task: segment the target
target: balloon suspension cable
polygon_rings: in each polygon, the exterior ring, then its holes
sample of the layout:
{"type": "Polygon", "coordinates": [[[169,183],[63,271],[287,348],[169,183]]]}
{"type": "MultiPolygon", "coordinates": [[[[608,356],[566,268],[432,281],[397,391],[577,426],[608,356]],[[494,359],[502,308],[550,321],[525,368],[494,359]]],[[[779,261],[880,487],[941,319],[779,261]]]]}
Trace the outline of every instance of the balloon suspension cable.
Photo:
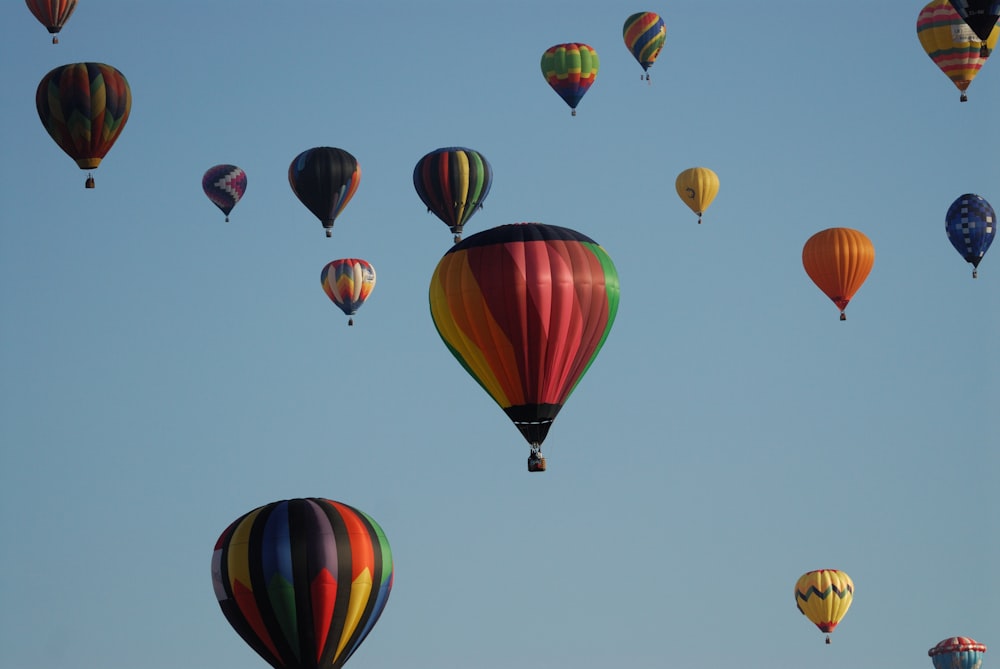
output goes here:
{"type": "Polygon", "coordinates": [[[96,188],[95,187],[95,181],[91,174],[88,173],[88,176],[85,182],[85,188],[90,189],[96,188]]]}
{"type": "Polygon", "coordinates": [[[349,318],[348,325],[349,326],[353,326],[354,324],[353,318],[349,318]]]}

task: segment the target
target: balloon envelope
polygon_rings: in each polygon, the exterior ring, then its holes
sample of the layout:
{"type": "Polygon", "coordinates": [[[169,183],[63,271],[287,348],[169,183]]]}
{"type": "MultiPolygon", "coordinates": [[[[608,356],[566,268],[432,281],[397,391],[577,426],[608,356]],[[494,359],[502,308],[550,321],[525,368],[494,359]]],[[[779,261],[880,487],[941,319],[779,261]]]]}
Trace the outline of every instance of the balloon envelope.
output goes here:
{"type": "Polygon", "coordinates": [[[243,640],[275,669],[341,668],[365,639],[383,611],[393,584],[393,560],[388,542],[380,526],[364,512],[342,503],[320,498],[282,500],[258,508],[238,518],[219,536],[212,558],[212,581],[223,614],[243,640]]]}
{"type": "Polygon", "coordinates": [[[88,170],[97,168],[123,130],[129,117],[132,100],[129,84],[122,73],[112,66],[94,62],[81,62],[56,67],[43,77],[36,91],[36,107],[40,120],[54,141],[83,169],[88,170]]]}
{"type": "Polygon", "coordinates": [[[356,158],[345,150],[331,147],[316,147],[300,153],[290,164],[288,174],[290,186],[297,197],[321,222],[326,232],[326,236],[330,237],[335,220],[354,195],[360,183],[361,172],[356,158]]]}
{"type": "Polygon", "coordinates": [[[625,44],[645,72],[655,62],[665,42],[666,34],[665,23],[659,15],[653,12],[640,12],[631,15],[626,20],[623,27],[623,36],[625,44]]]}
{"type": "Polygon", "coordinates": [[[429,210],[445,223],[456,236],[455,242],[460,241],[464,226],[475,212],[480,209],[492,186],[492,168],[484,156],[475,150],[462,147],[438,148],[422,157],[414,168],[413,181],[417,194],[429,210]]]}
{"type": "Polygon", "coordinates": [[[71,16],[77,4],[77,0],[26,0],[27,6],[38,21],[53,35],[52,44],[58,43],[57,35],[71,16]]]}
{"type": "Polygon", "coordinates": [[[429,295],[431,314],[438,332],[451,353],[505,412],[531,446],[538,447],[544,441],[553,420],[596,357],[610,331],[618,308],[620,288],[616,269],[605,250],[588,237],[570,229],[538,223],[523,223],[496,227],[471,236],[456,245],[439,261],[431,280],[429,295]]]}
{"type": "MultiPolygon", "coordinates": [[[[965,92],[987,60],[981,49],[981,41],[955,10],[949,0],[932,0],[919,13],[916,26],[918,39],[928,56],[962,93],[960,100],[965,101],[967,97],[965,92]]],[[[1000,30],[994,29],[985,43],[988,49],[992,50],[996,45],[1000,30]]]]}
{"type": "MultiPolygon", "coordinates": [[[[365,260],[357,258],[345,258],[332,261],[325,266],[321,272],[321,284],[324,291],[333,303],[339,307],[346,315],[353,316],[365,302],[371,293],[376,283],[376,275],[373,266],[365,260]]],[[[348,323],[353,325],[353,318],[348,323]]]]}
{"type": "Polygon", "coordinates": [[[940,642],[928,651],[935,669],[980,669],[983,661],[983,656],[986,651],[986,646],[968,637],[951,637],[940,642]]]}
{"type": "Polygon", "coordinates": [[[851,228],[831,228],[816,233],[805,243],[802,254],[802,261],[806,272],[813,281],[837,306],[841,312],[841,321],[846,319],[844,312],[849,302],[864,283],[874,264],[875,252],[873,244],[865,234],[851,228]]]}
{"type": "Polygon", "coordinates": [[[543,75],[550,86],[572,109],[572,114],[576,115],[576,108],[582,98],[595,81],[599,66],[599,59],[595,50],[586,44],[578,43],[566,43],[552,46],[544,52],[541,59],[541,68],[543,75]]]}
{"type": "Polygon", "coordinates": [[[952,203],[946,214],[945,227],[948,238],[952,245],[965,260],[973,265],[973,277],[977,274],[977,268],[993,241],[996,229],[996,215],[991,205],[983,197],[973,194],[963,194],[952,203]]]}
{"type": "Polygon", "coordinates": [[[204,173],[202,181],[203,191],[212,203],[216,205],[225,215],[225,220],[229,222],[229,214],[245,193],[247,182],[247,177],[245,171],[235,165],[221,164],[210,168],[204,173]]]}
{"type": "Polygon", "coordinates": [[[843,571],[827,569],[809,571],[798,579],[795,588],[796,608],[823,632],[830,633],[835,629],[850,607],[853,600],[854,584],[850,577],[843,571]]]}
{"type": "Polygon", "coordinates": [[[698,215],[698,224],[702,222],[702,215],[718,194],[719,186],[718,176],[710,169],[703,167],[694,167],[682,171],[675,180],[675,190],[683,202],[694,212],[698,215]]]}

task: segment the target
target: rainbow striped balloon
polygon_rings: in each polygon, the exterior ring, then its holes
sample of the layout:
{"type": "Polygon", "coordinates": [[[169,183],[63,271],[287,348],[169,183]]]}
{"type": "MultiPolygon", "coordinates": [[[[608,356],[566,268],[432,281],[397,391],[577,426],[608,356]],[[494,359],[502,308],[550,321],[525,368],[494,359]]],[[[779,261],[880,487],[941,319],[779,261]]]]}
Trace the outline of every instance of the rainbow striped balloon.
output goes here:
{"type": "MultiPolygon", "coordinates": [[[[642,67],[645,73],[656,60],[665,42],[666,36],[666,29],[664,21],[658,14],[651,12],[641,12],[630,15],[623,25],[623,36],[625,44],[642,67]]],[[[647,81],[649,77],[648,71],[644,77],[647,81]]]]}

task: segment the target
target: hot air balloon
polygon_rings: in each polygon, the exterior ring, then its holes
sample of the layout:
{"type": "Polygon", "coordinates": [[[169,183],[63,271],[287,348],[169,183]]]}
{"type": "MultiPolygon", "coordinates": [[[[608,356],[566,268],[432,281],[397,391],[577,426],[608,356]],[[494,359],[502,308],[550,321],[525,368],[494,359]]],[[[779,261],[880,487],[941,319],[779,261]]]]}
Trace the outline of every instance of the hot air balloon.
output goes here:
{"type": "Polygon", "coordinates": [[[288,174],[290,184],[293,191],[299,199],[321,222],[327,237],[331,237],[334,221],[354,195],[360,183],[361,173],[358,163],[354,156],[342,149],[329,147],[316,147],[300,153],[290,164],[288,174]]]}
{"type": "Polygon", "coordinates": [[[947,212],[945,219],[945,227],[948,238],[954,247],[965,260],[973,265],[972,277],[976,279],[978,266],[994,239],[996,223],[996,215],[993,208],[983,197],[973,194],[963,194],[952,203],[947,212]]]}
{"type": "Polygon", "coordinates": [[[52,35],[52,44],[58,44],[59,41],[57,35],[71,16],[77,4],[77,0],[26,0],[27,6],[35,17],[52,35]]]}
{"type": "Polygon", "coordinates": [[[376,280],[375,271],[371,264],[360,258],[345,258],[332,261],[325,266],[321,273],[321,284],[325,293],[349,318],[348,325],[353,326],[353,316],[364,303],[374,288],[376,280]]]}
{"type": "Polygon", "coordinates": [[[492,181],[492,167],[483,155],[471,149],[458,147],[436,149],[422,157],[416,164],[413,174],[413,183],[418,195],[428,209],[449,227],[454,236],[454,243],[460,241],[464,225],[481,206],[489,192],[492,181]]]}
{"type": "Polygon", "coordinates": [[[473,235],[452,247],[438,263],[430,283],[429,297],[431,314],[438,333],[451,353],[509,417],[530,446],[529,471],[545,471],[546,463],[540,448],[556,416],[601,349],[615,319],[619,301],[619,280],[614,266],[606,251],[589,237],[570,229],[535,222],[500,226],[473,235]]]}
{"type": "MultiPolygon", "coordinates": [[[[980,44],[980,40],[966,22],[962,19],[948,0],[933,0],[919,12],[916,28],[919,41],[928,55],[961,92],[960,101],[967,101],[967,89],[987,59],[980,44]]],[[[985,42],[987,53],[995,47],[1000,30],[994,30],[985,42]]]]}
{"type": "Polygon", "coordinates": [[[803,248],[802,261],[806,272],[813,281],[840,309],[840,320],[846,320],[845,308],[865,281],[874,263],[875,251],[872,243],[868,237],[859,231],[848,228],[830,228],[817,233],[808,239],[803,248]]]}
{"type": "Polygon", "coordinates": [[[987,43],[1000,15],[1000,0],[949,0],[951,5],[981,41],[981,55],[986,58],[991,54],[987,43]]]}
{"type": "MultiPolygon", "coordinates": [[[[124,128],[130,113],[132,99],[129,85],[123,74],[115,68],[102,63],[85,62],[65,65],[55,68],[42,78],[36,92],[36,108],[41,121],[52,138],[84,170],[96,169],[113,145],[124,128]]],[[[85,186],[93,189],[95,180],[89,174],[85,186]]]]}
{"type": "Polygon", "coordinates": [[[576,108],[582,98],[594,82],[599,68],[599,60],[596,51],[590,46],[580,43],[567,43],[553,46],[544,52],[541,59],[541,70],[547,82],[572,109],[572,115],[576,116],[576,108]]]}
{"type": "Polygon", "coordinates": [[[229,214],[245,193],[247,182],[247,177],[245,171],[235,165],[221,164],[210,168],[204,173],[202,181],[203,190],[206,195],[225,215],[225,221],[229,223],[229,214]]]}
{"type": "Polygon", "coordinates": [[[219,536],[212,558],[212,578],[215,592],[224,616],[246,643],[275,669],[337,669],[343,666],[366,638],[381,615],[393,585],[393,561],[386,535],[376,522],[363,512],[340,502],[316,498],[282,500],[258,508],[238,518],[219,536]]]}
{"type": "Polygon", "coordinates": [[[983,661],[983,655],[986,651],[986,646],[968,637],[951,637],[940,642],[928,651],[935,669],[980,669],[983,661]]]}
{"type": "Polygon", "coordinates": [[[799,578],[795,587],[795,597],[797,608],[826,635],[826,643],[830,644],[830,636],[850,607],[853,599],[854,585],[850,577],[844,572],[837,570],[822,569],[808,572],[799,578]]]}
{"type": "Polygon", "coordinates": [[[699,225],[702,221],[702,215],[717,195],[719,188],[719,180],[717,175],[710,169],[703,167],[694,167],[681,172],[676,179],[675,188],[678,195],[689,208],[697,214],[699,225]]]}
{"type": "Polygon", "coordinates": [[[666,34],[665,23],[658,14],[651,12],[641,12],[630,15],[626,20],[623,27],[623,36],[625,44],[644,71],[644,77],[647,81],[650,79],[648,69],[656,60],[665,42],[666,34]]]}

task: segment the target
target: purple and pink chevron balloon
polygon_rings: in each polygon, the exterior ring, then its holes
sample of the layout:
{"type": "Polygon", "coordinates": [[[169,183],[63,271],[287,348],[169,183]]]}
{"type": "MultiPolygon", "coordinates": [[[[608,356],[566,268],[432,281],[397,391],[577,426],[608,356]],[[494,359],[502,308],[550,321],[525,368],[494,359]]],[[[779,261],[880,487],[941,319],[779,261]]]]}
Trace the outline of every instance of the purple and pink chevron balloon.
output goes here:
{"type": "Polygon", "coordinates": [[[233,165],[221,164],[212,167],[204,173],[202,184],[206,196],[226,215],[225,221],[229,222],[229,214],[244,194],[247,186],[247,176],[243,169],[233,165]]]}

